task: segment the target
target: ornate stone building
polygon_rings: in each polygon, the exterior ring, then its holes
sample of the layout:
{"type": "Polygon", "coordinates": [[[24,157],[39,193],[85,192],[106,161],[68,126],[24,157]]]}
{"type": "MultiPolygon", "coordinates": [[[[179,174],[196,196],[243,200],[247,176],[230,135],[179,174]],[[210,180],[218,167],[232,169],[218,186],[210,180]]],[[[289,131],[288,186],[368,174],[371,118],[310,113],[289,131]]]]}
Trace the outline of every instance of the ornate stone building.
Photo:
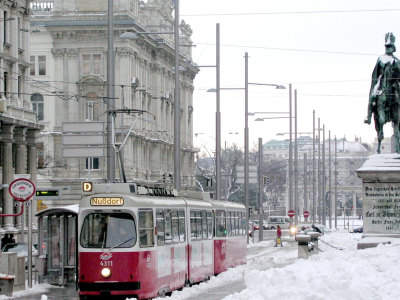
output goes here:
{"type": "MultiPolygon", "coordinates": [[[[89,0],[85,1],[65,0],[54,1],[33,1],[31,8],[33,12],[31,27],[41,32],[31,34],[31,52],[30,61],[35,67],[31,68],[30,75],[34,85],[31,98],[38,113],[39,119],[45,128],[40,135],[40,141],[43,149],[39,157],[39,171],[44,181],[43,185],[64,187],[64,205],[79,198],[80,181],[89,178],[106,178],[106,157],[90,158],[62,158],[62,126],[64,122],[106,121],[107,111],[107,52],[108,48],[107,7],[107,0],[89,0]]],[[[135,124],[124,150],[124,161],[127,180],[143,180],[151,182],[162,181],[164,174],[173,174],[174,108],[174,34],[156,34],[142,35],[136,40],[120,39],[120,34],[127,32],[174,32],[173,0],[114,0],[115,101],[116,109],[124,108],[146,111],[135,124]],[[149,116],[154,121],[148,122],[149,116]]],[[[199,69],[191,63],[191,27],[181,20],[180,31],[180,63],[186,70],[180,73],[181,119],[181,180],[183,188],[194,186],[193,109],[193,81],[199,69]]],[[[121,128],[125,137],[135,120],[135,114],[118,114],[115,121],[117,138],[121,136],[121,128]]]]}
{"type": "MultiPolygon", "coordinates": [[[[42,127],[36,120],[36,114],[32,109],[29,94],[30,83],[29,76],[29,35],[28,31],[30,14],[29,1],[21,0],[0,1],[0,168],[2,176],[0,178],[2,186],[0,201],[0,205],[3,214],[15,214],[18,209],[20,213],[20,208],[14,209],[14,201],[10,195],[8,189],[9,184],[15,179],[15,174],[30,174],[30,178],[35,184],[36,180],[36,143],[37,133],[42,127]]],[[[8,216],[0,218],[2,226],[0,233],[16,233],[21,230],[21,217],[8,216]]]]}

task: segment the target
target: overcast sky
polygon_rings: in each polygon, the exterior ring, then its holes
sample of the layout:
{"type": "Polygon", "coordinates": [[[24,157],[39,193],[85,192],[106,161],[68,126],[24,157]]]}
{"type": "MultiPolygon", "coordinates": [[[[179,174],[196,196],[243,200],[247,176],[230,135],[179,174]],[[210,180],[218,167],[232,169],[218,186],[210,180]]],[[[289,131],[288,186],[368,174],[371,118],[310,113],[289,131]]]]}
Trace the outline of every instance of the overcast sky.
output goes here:
{"type": "MultiPolygon", "coordinates": [[[[387,32],[393,32],[398,38],[397,46],[400,46],[400,2],[390,0],[338,0],[332,1],[310,0],[287,0],[283,1],[253,0],[242,1],[234,0],[180,0],[180,16],[193,30],[192,40],[196,46],[193,50],[193,61],[199,65],[214,65],[216,60],[216,24],[220,23],[221,55],[221,87],[244,87],[245,64],[243,59],[246,51],[249,56],[249,82],[286,85],[287,90],[276,90],[272,87],[249,86],[249,112],[264,112],[289,111],[289,84],[297,91],[298,107],[298,132],[312,132],[312,110],[325,126],[327,139],[329,129],[332,137],[345,137],[352,142],[356,136],[367,142],[372,142],[376,135],[374,124],[367,125],[362,122],[366,116],[371,77],[377,58],[385,52],[384,37],[387,32]]],[[[202,68],[195,80],[194,105],[194,133],[198,133],[193,142],[198,146],[205,143],[212,148],[215,144],[215,129],[216,93],[206,93],[206,89],[215,87],[215,68],[202,68]]],[[[244,91],[221,91],[222,135],[222,144],[236,142],[242,147],[244,143],[244,91]],[[230,132],[239,134],[233,136],[230,132]]],[[[250,146],[262,136],[264,142],[273,139],[283,139],[276,133],[289,131],[289,119],[268,120],[261,122],[255,122],[253,117],[249,117],[250,146]]],[[[387,124],[385,128],[385,137],[391,136],[391,125],[387,124]]]]}

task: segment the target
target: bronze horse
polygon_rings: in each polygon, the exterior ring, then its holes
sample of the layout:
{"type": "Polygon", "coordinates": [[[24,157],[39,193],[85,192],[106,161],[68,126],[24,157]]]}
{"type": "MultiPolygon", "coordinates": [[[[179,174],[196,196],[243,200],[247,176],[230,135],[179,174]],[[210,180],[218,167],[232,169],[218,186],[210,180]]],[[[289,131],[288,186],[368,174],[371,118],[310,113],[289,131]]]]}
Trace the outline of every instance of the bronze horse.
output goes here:
{"type": "Polygon", "coordinates": [[[381,142],[384,138],[383,126],[388,122],[392,122],[393,124],[395,140],[395,152],[400,154],[400,148],[399,143],[400,137],[399,132],[399,103],[400,99],[399,94],[399,81],[400,77],[399,66],[399,61],[396,59],[386,62],[381,70],[380,76],[373,80],[371,88],[370,101],[368,109],[368,116],[364,123],[370,124],[371,119],[371,115],[373,112],[378,141],[378,147],[377,152],[381,153],[381,142]]]}

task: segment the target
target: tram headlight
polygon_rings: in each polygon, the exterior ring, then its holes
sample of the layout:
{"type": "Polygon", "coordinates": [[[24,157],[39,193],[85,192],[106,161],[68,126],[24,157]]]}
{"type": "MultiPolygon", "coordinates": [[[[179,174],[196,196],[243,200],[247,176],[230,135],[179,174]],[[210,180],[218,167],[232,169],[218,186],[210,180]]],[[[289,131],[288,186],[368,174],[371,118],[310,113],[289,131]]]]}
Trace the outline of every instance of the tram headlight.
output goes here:
{"type": "Polygon", "coordinates": [[[292,226],[290,229],[290,230],[292,234],[296,234],[296,230],[297,231],[295,226],[292,226]]]}
{"type": "Polygon", "coordinates": [[[103,268],[101,271],[101,275],[105,278],[109,278],[111,275],[111,270],[108,268],[103,268]]]}

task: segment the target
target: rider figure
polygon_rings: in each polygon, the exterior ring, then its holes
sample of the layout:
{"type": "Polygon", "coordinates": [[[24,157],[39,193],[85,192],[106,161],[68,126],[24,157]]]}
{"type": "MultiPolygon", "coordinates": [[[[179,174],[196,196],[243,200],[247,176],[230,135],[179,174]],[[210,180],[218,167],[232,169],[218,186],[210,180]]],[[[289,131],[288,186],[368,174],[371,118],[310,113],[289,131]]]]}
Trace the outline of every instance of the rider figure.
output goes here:
{"type": "MultiPolygon", "coordinates": [[[[391,95],[395,94],[395,97],[398,98],[399,94],[399,84],[397,80],[394,84],[394,86],[390,87],[391,91],[387,91],[383,88],[382,83],[385,79],[385,68],[390,64],[393,70],[399,70],[399,59],[392,54],[396,52],[395,41],[395,36],[391,33],[387,33],[385,37],[385,41],[386,53],[378,58],[377,62],[372,75],[372,80],[369,98],[368,115],[364,122],[370,125],[373,111],[379,109],[376,112],[381,119],[382,114],[385,114],[384,107],[377,107],[378,96],[382,95],[384,93],[391,95]]],[[[385,122],[391,121],[389,119],[385,118],[385,122]]]]}

